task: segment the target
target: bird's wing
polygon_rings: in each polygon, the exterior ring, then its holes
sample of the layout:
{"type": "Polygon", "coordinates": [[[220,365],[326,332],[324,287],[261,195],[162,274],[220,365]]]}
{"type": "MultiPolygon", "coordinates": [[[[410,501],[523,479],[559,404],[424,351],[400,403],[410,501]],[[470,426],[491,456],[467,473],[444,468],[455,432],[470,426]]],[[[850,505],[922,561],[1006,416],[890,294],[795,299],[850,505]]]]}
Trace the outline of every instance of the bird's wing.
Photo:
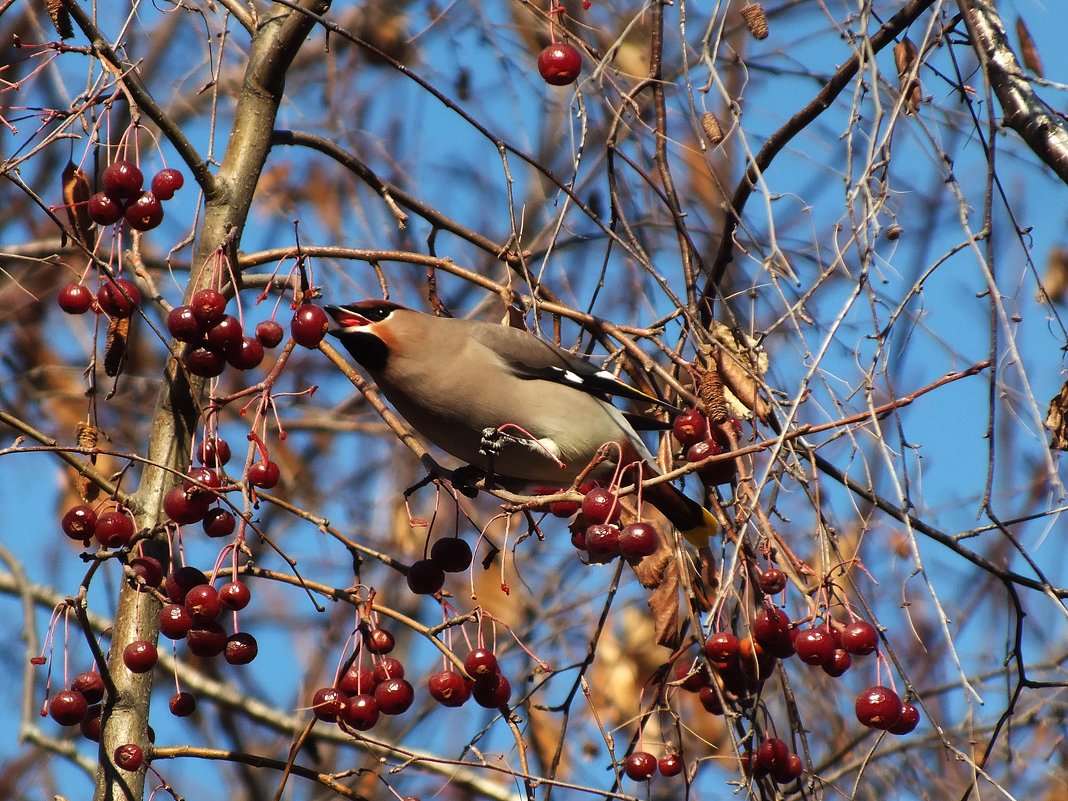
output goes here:
{"type": "Polygon", "coordinates": [[[677,412],[677,407],[643,392],[622,381],[609,371],[601,369],[588,361],[553,345],[527,332],[496,325],[496,330],[491,333],[480,327],[475,332],[475,338],[494,351],[515,376],[528,380],[544,380],[575,388],[596,396],[615,396],[652,404],[677,412]],[[489,342],[482,335],[493,336],[489,342]]]}

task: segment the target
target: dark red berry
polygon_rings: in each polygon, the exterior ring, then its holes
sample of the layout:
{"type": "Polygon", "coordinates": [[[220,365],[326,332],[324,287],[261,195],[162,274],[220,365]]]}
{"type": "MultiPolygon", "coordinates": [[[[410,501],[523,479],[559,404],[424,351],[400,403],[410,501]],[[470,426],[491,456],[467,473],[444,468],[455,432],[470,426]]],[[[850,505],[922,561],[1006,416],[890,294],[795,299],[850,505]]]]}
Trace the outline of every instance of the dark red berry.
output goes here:
{"type": "Polygon", "coordinates": [[[87,671],[77,675],[74,679],[71,686],[72,690],[81,694],[89,705],[98,703],[103,699],[105,691],[105,686],[102,678],[99,673],[92,671],[87,671]]]}
{"type": "Polygon", "coordinates": [[[98,192],[90,197],[86,207],[87,213],[91,220],[97,224],[107,226],[118,222],[123,218],[124,208],[122,202],[104,192],[98,192]]]}
{"type": "Polygon", "coordinates": [[[439,564],[431,559],[417,560],[410,566],[407,576],[407,585],[414,594],[432,595],[438,592],[444,586],[445,573],[439,564]]]}
{"type": "Polygon", "coordinates": [[[207,331],[216,325],[224,318],[227,302],[224,296],[216,290],[209,288],[205,288],[194,293],[190,300],[195,316],[203,330],[207,331]]]}
{"type": "Polygon", "coordinates": [[[255,331],[256,339],[266,348],[273,348],[280,344],[284,336],[284,331],[281,325],[274,320],[267,320],[257,324],[255,331]]]}
{"type": "Polygon", "coordinates": [[[139,556],[129,560],[129,566],[140,580],[141,584],[144,588],[158,588],[163,579],[163,567],[159,560],[149,556],[139,556]]]}
{"type": "Polygon", "coordinates": [[[131,743],[127,743],[116,748],[113,755],[115,764],[120,768],[127,771],[132,772],[139,770],[143,763],[143,754],[142,750],[138,745],[131,743]]]}
{"type": "Polygon", "coordinates": [[[125,545],[132,539],[134,532],[133,522],[125,513],[118,511],[109,511],[98,516],[94,532],[96,538],[101,545],[107,548],[119,548],[125,545]]]}
{"type": "Polygon", "coordinates": [[[82,736],[91,741],[99,742],[100,738],[102,705],[94,705],[89,707],[85,718],[81,721],[80,728],[82,736]]]}
{"type": "Polygon", "coordinates": [[[191,588],[199,585],[208,583],[207,578],[202,571],[192,566],[187,565],[176,569],[166,577],[166,588],[167,594],[171,601],[180,604],[184,602],[186,595],[191,588]]]}
{"type": "Polygon", "coordinates": [[[183,483],[183,488],[191,498],[199,498],[213,502],[222,486],[222,479],[218,471],[202,466],[191,468],[187,473],[187,478],[183,483]]]}
{"type": "Polygon", "coordinates": [[[213,378],[222,374],[226,366],[225,356],[221,353],[195,343],[189,343],[183,351],[182,362],[189,371],[194,375],[205,378],[213,378]]]}
{"type": "Polygon", "coordinates": [[[918,725],[920,718],[919,710],[915,705],[909,702],[903,702],[900,717],[888,730],[891,734],[898,735],[904,735],[912,732],[918,725]]]}
{"type": "Polygon", "coordinates": [[[369,631],[365,641],[365,645],[370,652],[374,654],[384,655],[392,651],[395,646],[395,639],[392,633],[385,629],[377,628],[369,631]]]}
{"type": "Polygon", "coordinates": [[[858,620],[844,628],[841,632],[841,638],[842,648],[852,655],[865,655],[873,653],[877,648],[878,636],[874,627],[866,621],[858,620]]]}
{"type": "Polygon", "coordinates": [[[137,640],[128,644],[123,651],[123,662],[131,672],[140,674],[150,671],[156,664],[158,660],[158,653],[156,647],[152,642],[145,640],[137,640]]]}
{"type": "Polygon", "coordinates": [[[226,662],[233,665],[243,665],[248,664],[255,659],[258,654],[258,644],[254,636],[247,632],[237,632],[227,638],[223,654],[226,662]]]}
{"type": "Polygon", "coordinates": [[[347,704],[342,712],[342,719],[349,725],[359,731],[366,731],[372,728],[377,722],[380,715],[378,705],[373,695],[366,693],[361,693],[349,698],[347,704]]]}
{"type": "Polygon", "coordinates": [[[471,684],[459,674],[453,671],[442,671],[430,675],[428,682],[429,695],[445,707],[458,707],[464,704],[471,696],[471,684]]]}
{"type": "Polygon", "coordinates": [[[549,504],[549,512],[555,517],[565,519],[572,517],[575,513],[579,511],[581,507],[581,503],[577,501],[558,501],[549,504]]]}
{"type": "Polygon", "coordinates": [[[229,510],[221,508],[210,508],[205,514],[202,523],[202,527],[207,536],[214,538],[228,537],[233,533],[236,527],[236,518],[229,510]]]}
{"type": "Polygon", "coordinates": [[[440,566],[443,571],[450,573],[457,573],[466,570],[472,562],[472,550],[466,541],[458,537],[448,537],[435,541],[431,549],[430,558],[440,566]]]}
{"type": "Polygon", "coordinates": [[[254,462],[248,469],[247,476],[249,483],[254,486],[264,489],[270,489],[276,486],[280,480],[280,469],[277,464],[271,460],[254,462]]]}
{"type": "Polygon", "coordinates": [[[198,461],[202,464],[214,468],[219,468],[228,463],[231,457],[231,449],[226,441],[218,438],[207,438],[202,441],[198,447],[197,452],[198,461]]]}
{"type": "Polygon", "coordinates": [[[625,526],[619,534],[618,545],[621,554],[628,560],[636,561],[655,553],[659,547],[660,537],[656,527],[647,522],[639,521],[625,526]]]}
{"type": "Polygon", "coordinates": [[[785,573],[777,568],[769,568],[760,572],[758,579],[758,584],[762,592],[769,595],[781,592],[785,589],[787,581],[785,573]]]}
{"type": "Polygon", "coordinates": [[[406,711],[411,705],[414,699],[414,689],[408,681],[402,678],[392,678],[376,685],[374,692],[374,698],[381,713],[387,715],[399,715],[406,711]]]}
{"type": "Polygon", "coordinates": [[[84,314],[91,308],[95,298],[89,287],[79,283],[69,283],[60,290],[57,300],[59,307],[68,314],[84,314]]]}
{"type": "MultiPolygon", "coordinates": [[[[728,459],[706,465],[697,471],[699,476],[706,484],[715,485],[730,483],[736,474],[736,466],[733,459],[728,459]]],[[[700,462],[707,458],[724,453],[725,449],[717,439],[709,437],[691,446],[686,453],[686,460],[691,463],[700,462]]]]}
{"type": "Polygon", "coordinates": [[[464,660],[464,667],[467,673],[475,680],[500,673],[498,659],[491,650],[484,648],[476,648],[468,653],[464,660]]]}
{"type": "Polygon", "coordinates": [[[304,304],[296,312],[291,324],[291,333],[297,344],[313,349],[317,348],[324,338],[329,327],[329,320],[325,311],[319,306],[312,304],[304,304]]]}
{"type": "Polygon", "coordinates": [[[476,679],[472,687],[472,696],[477,704],[485,708],[496,708],[507,704],[511,694],[511,686],[507,678],[499,673],[476,679]]]}
{"type": "Polygon", "coordinates": [[[636,781],[646,781],[652,778],[657,769],[657,760],[652,754],[642,751],[634,751],[624,759],[623,766],[624,771],[629,778],[636,781]]]}
{"type": "Polygon", "coordinates": [[[680,755],[676,753],[670,753],[661,757],[658,763],[658,769],[661,775],[668,777],[672,777],[677,775],[682,772],[684,765],[683,761],[680,755]]]}
{"type": "Polygon", "coordinates": [[[789,748],[785,742],[778,738],[769,738],[762,741],[756,749],[756,759],[758,767],[769,772],[773,772],[785,767],[790,753],[789,748]]]}
{"type": "Polygon", "coordinates": [[[96,512],[90,507],[86,505],[76,505],[66,512],[61,521],[61,527],[65,534],[71,539],[84,542],[90,539],[94,534],[98,518],[96,512]]]}
{"type": "Polygon", "coordinates": [[[89,706],[84,696],[79,692],[71,690],[63,690],[54,695],[49,704],[49,715],[58,723],[63,726],[73,726],[78,725],[85,719],[89,706]]]}
{"type": "Polygon", "coordinates": [[[581,507],[583,515],[589,524],[599,524],[614,523],[620,516],[621,508],[617,496],[612,491],[601,487],[595,487],[585,495],[581,507]]]}
{"type": "Polygon", "coordinates": [[[674,680],[681,682],[680,687],[689,692],[698,692],[709,686],[708,677],[704,669],[688,660],[680,659],[674,666],[674,680]]]}
{"type": "Polygon", "coordinates": [[[324,687],[319,689],[314,693],[312,701],[312,711],[316,718],[328,722],[336,722],[337,718],[342,715],[349,699],[340,691],[332,687],[324,687]]]}
{"type": "Polygon", "coordinates": [[[226,358],[229,364],[239,370],[248,370],[253,369],[261,364],[265,355],[263,345],[256,338],[244,336],[238,346],[234,349],[226,352],[226,358]]]}
{"type": "Polygon", "coordinates": [[[711,661],[718,663],[727,662],[736,658],[739,653],[739,640],[732,632],[716,632],[705,641],[704,652],[711,661]]]}
{"type": "Polygon", "coordinates": [[[101,176],[101,182],[107,195],[118,200],[127,200],[136,197],[143,187],[143,174],[135,164],[125,160],[117,160],[105,168],[101,176]]]}
{"type": "Polygon", "coordinates": [[[228,355],[232,351],[239,348],[244,334],[240,323],[237,318],[231,315],[226,315],[206,332],[207,343],[210,348],[228,355]]]}
{"type": "Polygon", "coordinates": [[[214,621],[209,621],[202,623],[195,623],[193,627],[189,629],[186,639],[189,650],[196,656],[204,658],[212,658],[221,654],[225,650],[227,642],[227,636],[221,625],[214,621]]]}
{"type": "Polygon", "coordinates": [[[855,712],[858,719],[862,724],[871,728],[888,730],[896,724],[902,713],[902,703],[896,692],[886,686],[873,686],[864,691],[857,696],[855,704],[855,712]]]}
{"type": "Polygon", "coordinates": [[[151,192],[144,192],[126,207],[124,216],[128,224],[134,229],[140,231],[150,230],[158,226],[162,220],[164,215],[161,201],[151,192]]]}
{"type": "Polygon", "coordinates": [[[794,781],[802,775],[803,771],[803,765],[799,756],[795,753],[790,753],[783,765],[772,771],[772,776],[775,781],[780,784],[786,784],[794,781]]]}
{"type": "Polygon", "coordinates": [[[201,521],[207,513],[212,498],[206,497],[192,497],[182,484],[174,487],[164,496],[163,509],[169,519],[180,525],[185,525],[201,521]]]}
{"type": "Polygon", "coordinates": [[[712,686],[706,686],[699,689],[698,694],[699,701],[705,710],[714,715],[724,715],[724,710],[722,700],[720,696],[712,686]]]}
{"type": "Polygon", "coordinates": [[[178,692],[169,699],[168,705],[172,714],[177,717],[188,717],[196,710],[196,701],[195,696],[188,692],[178,692]]]}
{"type": "Polygon", "coordinates": [[[159,621],[160,633],[173,640],[185,638],[193,623],[192,619],[185,607],[180,604],[173,603],[164,605],[159,614],[159,621]]]}
{"type": "Polygon", "coordinates": [[[851,667],[852,659],[849,653],[840,648],[836,648],[833,652],[831,658],[826,662],[822,663],[823,670],[829,675],[836,678],[841,676],[851,667]]]}
{"type": "Polygon", "coordinates": [[[403,664],[397,659],[390,657],[384,657],[375,665],[371,675],[374,684],[376,685],[390,679],[395,679],[404,678],[405,672],[403,664]]]}
{"type": "Polygon", "coordinates": [[[578,50],[573,46],[567,43],[557,43],[546,46],[539,54],[537,60],[538,71],[545,82],[555,86],[561,86],[571,84],[577,79],[582,67],[582,57],[578,50]]]}
{"type": "Polygon", "coordinates": [[[672,423],[672,432],[683,448],[688,448],[706,438],[709,434],[707,420],[697,409],[690,408],[675,417],[672,423]]]}
{"type": "Polygon", "coordinates": [[[353,666],[349,667],[346,673],[337,682],[338,688],[349,696],[370,693],[373,689],[375,682],[373,674],[369,668],[353,666]]]}
{"type": "Polygon", "coordinates": [[[126,279],[120,278],[113,280],[106,278],[101,285],[97,294],[97,302],[100,308],[111,317],[120,318],[127,318],[133,315],[141,300],[139,291],[133,283],[126,279]]]}
{"type": "Polygon", "coordinates": [[[609,524],[594,524],[587,528],[584,537],[585,547],[589,554],[590,561],[594,563],[607,563],[620,554],[620,531],[617,526],[609,524]]]}
{"type": "Polygon", "coordinates": [[[224,608],[234,611],[238,611],[247,607],[251,600],[251,594],[246,584],[236,580],[223,584],[218,593],[220,602],[224,608]]]}
{"type": "Polygon", "coordinates": [[[221,614],[222,606],[217,590],[210,583],[204,583],[188,589],[183,604],[196,624],[213,621],[221,614]]]}
{"type": "Polygon", "coordinates": [[[832,660],[836,649],[834,645],[833,639],[823,626],[801,630],[794,641],[794,645],[799,659],[809,665],[822,665],[832,660]]]}
{"type": "Polygon", "coordinates": [[[170,200],[176,191],[182,188],[184,184],[184,176],[179,170],[172,168],[166,168],[159,171],[152,179],[151,184],[151,188],[154,194],[161,200],[170,200]]]}

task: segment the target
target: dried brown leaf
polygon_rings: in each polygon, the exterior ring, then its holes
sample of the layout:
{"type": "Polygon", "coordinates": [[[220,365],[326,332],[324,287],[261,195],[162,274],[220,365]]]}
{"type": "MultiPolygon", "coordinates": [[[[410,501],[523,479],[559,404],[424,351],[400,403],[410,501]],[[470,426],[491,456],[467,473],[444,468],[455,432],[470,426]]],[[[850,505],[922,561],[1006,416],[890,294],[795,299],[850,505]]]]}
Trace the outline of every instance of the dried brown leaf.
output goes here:
{"type": "Polygon", "coordinates": [[[1035,42],[1025,22],[1021,17],[1017,17],[1015,25],[1022,60],[1026,68],[1039,77],[1044,77],[1044,66],[1035,42]]]}
{"type": "Polygon", "coordinates": [[[675,650],[681,645],[681,614],[680,593],[681,585],[678,559],[672,559],[664,565],[659,584],[651,594],[647,602],[651,612],[657,644],[675,650]]]}
{"type": "Polygon", "coordinates": [[[131,318],[116,318],[111,318],[107,333],[104,363],[105,374],[110,377],[115,377],[121,374],[125,366],[128,354],[128,349],[131,318]]]}
{"type": "Polygon", "coordinates": [[[1052,431],[1050,450],[1068,450],[1068,383],[1066,383],[1051,401],[1045,425],[1052,431]]]}
{"type": "Polygon", "coordinates": [[[82,245],[88,249],[92,249],[94,238],[93,234],[94,225],[87,212],[87,203],[92,194],[92,188],[87,175],[84,171],[72,162],[68,162],[62,173],[62,193],[71,229],[82,245]]]}

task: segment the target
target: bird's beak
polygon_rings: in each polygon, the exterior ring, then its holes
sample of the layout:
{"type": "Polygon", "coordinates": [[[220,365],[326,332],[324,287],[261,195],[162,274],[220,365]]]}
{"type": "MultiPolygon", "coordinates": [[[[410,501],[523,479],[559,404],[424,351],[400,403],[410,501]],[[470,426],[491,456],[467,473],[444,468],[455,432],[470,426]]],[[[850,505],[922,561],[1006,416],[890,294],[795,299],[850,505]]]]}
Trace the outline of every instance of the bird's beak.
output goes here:
{"type": "Polygon", "coordinates": [[[325,310],[333,317],[337,324],[329,329],[328,333],[335,337],[361,329],[371,325],[373,321],[354,311],[343,306],[325,305],[325,310]]]}

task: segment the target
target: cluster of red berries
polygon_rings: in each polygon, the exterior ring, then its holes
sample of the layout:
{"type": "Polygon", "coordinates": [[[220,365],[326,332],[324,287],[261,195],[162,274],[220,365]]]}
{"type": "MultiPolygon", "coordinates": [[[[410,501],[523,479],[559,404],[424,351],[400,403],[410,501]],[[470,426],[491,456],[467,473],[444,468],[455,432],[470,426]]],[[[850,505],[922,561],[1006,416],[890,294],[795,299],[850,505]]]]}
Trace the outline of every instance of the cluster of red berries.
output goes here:
{"type": "MultiPolygon", "coordinates": [[[[162,607],[158,620],[160,633],[172,640],[184,640],[190,652],[196,657],[211,658],[222,655],[229,664],[242,665],[250,663],[258,654],[258,645],[253,635],[240,631],[228,635],[218,620],[225,611],[237,612],[247,607],[251,600],[251,594],[246,584],[237,580],[226,582],[218,590],[198,568],[185,566],[174,571],[166,577],[165,587],[169,602],[162,607]]],[[[185,709],[183,700],[176,696],[172,701],[172,711],[178,715],[185,709]],[[179,705],[182,710],[175,710],[174,705],[179,705]]]]}
{"type": "Polygon", "coordinates": [[[68,283],[59,292],[57,302],[61,309],[69,314],[83,314],[91,310],[97,313],[106,313],[109,317],[122,319],[132,317],[141,303],[140,292],[132,282],[124,278],[112,279],[108,277],[101,281],[98,291],[94,294],[88,286],[76,282],[68,283]]]}
{"type": "Polygon", "coordinates": [[[160,170],[151,180],[151,192],[143,189],[144,177],[137,165],[125,160],[117,160],[108,166],[101,175],[103,190],[91,196],[87,203],[87,213],[91,220],[101,225],[111,225],[125,220],[130,227],[140,231],[151,230],[159,225],[164,216],[162,201],[169,200],[184,184],[184,177],[179,170],[171,168],[160,170]]]}
{"type": "Polygon", "coordinates": [[[577,511],[582,512],[571,525],[572,543],[577,549],[586,553],[590,564],[606,564],[621,556],[632,564],[636,564],[644,558],[656,552],[659,547],[661,536],[657,528],[650,523],[639,520],[621,528],[618,524],[621,512],[621,505],[615,492],[605,487],[594,486],[580,488],[580,492],[586,489],[581,505],[566,502],[550,504],[550,513],[556,516],[569,516],[577,511]]]}
{"type": "Polygon", "coordinates": [[[417,594],[433,595],[443,588],[446,573],[457,573],[465,571],[471,564],[473,556],[471,548],[466,541],[458,537],[447,537],[435,541],[430,551],[429,558],[418,560],[409,567],[407,575],[407,583],[410,590],[417,594]]]}
{"type": "Polygon", "coordinates": [[[625,773],[630,779],[637,781],[649,781],[657,772],[666,777],[672,777],[681,773],[684,765],[681,756],[677,753],[667,753],[658,760],[653,754],[639,750],[631,753],[623,761],[622,766],[625,773]]]}
{"type": "MultiPolygon", "coordinates": [[[[87,671],[77,675],[72,682],[70,688],[56,693],[48,703],[48,713],[59,725],[67,727],[79,726],[82,734],[86,739],[96,742],[100,742],[102,705],[105,694],[105,685],[100,675],[94,671],[87,671]]],[[[124,744],[115,749],[114,756],[115,764],[127,771],[137,771],[143,763],[143,751],[137,744],[124,744]]],[[[154,733],[149,726],[148,734],[150,741],[154,739],[154,733]]]]}
{"type": "MultiPolygon", "coordinates": [[[[719,426],[710,425],[709,419],[695,409],[689,408],[674,418],[672,425],[672,432],[682,447],[685,460],[691,463],[700,462],[707,458],[728,452],[732,449],[730,441],[725,431],[719,426]]],[[[738,470],[733,458],[707,465],[697,470],[698,475],[705,484],[709,486],[727,484],[733,481],[738,470]]],[[[737,433],[741,433],[741,424],[737,418],[730,418],[727,422],[737,433]]]]}

